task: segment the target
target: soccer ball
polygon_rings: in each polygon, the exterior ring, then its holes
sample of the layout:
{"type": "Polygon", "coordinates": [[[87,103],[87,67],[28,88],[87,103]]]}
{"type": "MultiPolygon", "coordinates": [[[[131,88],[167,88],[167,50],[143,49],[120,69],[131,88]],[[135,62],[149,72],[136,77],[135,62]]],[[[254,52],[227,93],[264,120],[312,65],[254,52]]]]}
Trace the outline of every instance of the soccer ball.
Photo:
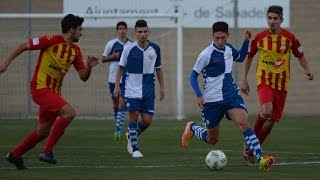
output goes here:
{"type": "Polygon", "coordinates": [[[209,152],[206,157],[205,160],[206,165],[208,166],[210,170],[213,170],[218,171],[223,169],[227,164],[227,158],[223,151],[219,150],[213,150],[209,152]]]}

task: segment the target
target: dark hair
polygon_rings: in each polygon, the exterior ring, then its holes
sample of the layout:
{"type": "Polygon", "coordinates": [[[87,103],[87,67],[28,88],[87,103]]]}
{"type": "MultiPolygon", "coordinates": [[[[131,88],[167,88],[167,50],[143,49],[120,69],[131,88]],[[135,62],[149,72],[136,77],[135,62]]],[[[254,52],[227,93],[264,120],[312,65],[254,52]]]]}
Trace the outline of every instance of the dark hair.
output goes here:
{"type": "Polygon", "coordinates": [[[283,8],[280,6],[276,5],[273,5],[269,6],[267,13],[274,13],[278,14],[280,18],[283,18],[283,8]]]}
{"type": "Polygon", "coordinates": [[[219,22],[215,22],[212,27],[212,31],[213,33],[216,32],[223,32],[228,33],[228,24],[226,22],[222,21],[217,21],[219,22]]]}
{"type": "Polygon", "coordinates": [[[67,33],[71,28],[75,28],[75,29],[80,26],[81,26],[84,20],[85,19],[78,16],[71,14],[69,14],[65,16],[61,21],[62,34],[63,33],[67,33]]]}
{"type": "Polygon", "coordinates": [[[125,26],[126,30],[127,29],[127,25],[126,22],[122,21],[119,21],[116,26],[117,31],[119,28],[119,26],[125,26]]]}
{"type": "Polygon", "coordinates": [[[148,27],[147,22],[144,20],[138,20],[137,22],[136,20],[135,28],[140,27],[148,27]]]}

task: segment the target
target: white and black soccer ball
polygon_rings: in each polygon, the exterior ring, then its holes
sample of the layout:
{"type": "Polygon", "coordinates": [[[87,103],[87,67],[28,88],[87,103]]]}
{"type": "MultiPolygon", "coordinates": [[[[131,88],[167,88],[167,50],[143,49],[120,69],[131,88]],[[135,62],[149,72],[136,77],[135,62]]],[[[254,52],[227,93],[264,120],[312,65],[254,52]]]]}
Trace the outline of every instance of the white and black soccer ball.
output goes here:
{"type": "Polygon", "coordinates": [[[220,150],[213,150],[209,152],[206,157],[205,160],[206,165],[208,166],[210,170],[213,170],[218,171],[223,169],[227,164],[227,158],[224,152],[220,150]]]}

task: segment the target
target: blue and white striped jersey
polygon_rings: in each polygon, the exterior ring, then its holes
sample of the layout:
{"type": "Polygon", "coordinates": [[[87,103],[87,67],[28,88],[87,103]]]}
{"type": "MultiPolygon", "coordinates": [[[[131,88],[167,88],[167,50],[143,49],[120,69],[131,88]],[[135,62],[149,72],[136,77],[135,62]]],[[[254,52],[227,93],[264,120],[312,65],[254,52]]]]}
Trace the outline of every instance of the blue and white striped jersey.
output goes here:
{"type": "Polygon", "coordinates": [[[198,57],[193,69],[195,71],[199,74],[202,73],[204,80],[204,97],[206,103],[212,102],[216,102],[228,99],[233,97],[239,93],[239,89],[236,85],[233,80],[232,73],[232,67],[233,61],[243,61],[245,57],[241,56],[239,52],[229,44],[226,44],[225,49],[218,49],[213,42],[209,46],[202,51],[198,57]]]}
{"type": "MultiPolygon", "coordinates": [[[[103,53],[102,56],[106,56],[105,57],[110,55],[114,52],[112,51],[119,52],[121,56],[124,46],[132,42],[129,40],[124,43],[122,42],[117,38],[110,40],[106,45],[103,53]]],[[[113,83],[115,83],[115,79],[116,73],[119,63],[120,57],[119,59],[112,61],[109,63],[109,67],[108,82],[113,83]]]]}
{"type": "Polygon", "coordinates": [[[126,69],[125,90],[125,98],[136,98],[151,97],[155,97],[154,89],[155,85],[155,69],[161,68],[161,61],[160,48],[156,43],[149,42],[149,46],[145,49],[141,49],[138,45],[137,42],[133,42],[125,47],[121,56],[120,60],[119,65],[126,69]]]}

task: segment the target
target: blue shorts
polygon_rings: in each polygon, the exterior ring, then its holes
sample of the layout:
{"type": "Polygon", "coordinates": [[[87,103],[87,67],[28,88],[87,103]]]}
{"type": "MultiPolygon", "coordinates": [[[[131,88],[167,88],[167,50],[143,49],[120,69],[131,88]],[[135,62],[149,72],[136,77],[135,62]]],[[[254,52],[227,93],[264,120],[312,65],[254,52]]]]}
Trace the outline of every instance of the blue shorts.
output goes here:
{"type": "Polygon", "coordinates": [[[227,111],[235,108],[247,110],[244,104],[244,102],[241,96],[239,95],[237,96],[232,98],[226,101],[227,100],[216,102],[205,103],[204,106],[202,110],[202,118],[207,128],[214,128],[218,126],[222,118],[223,118],[225,114],[227,118],[230,119],[228,116],[227,111]]]}
{"type": "Polygon", "coordinates": [[[134,98],[125,98],[126,103],[126,107],[127,111],[139,111],[141,113],[147,114],[153,116],[154,114],[154,97],[150,98],[144,98],[140,99],[134,98]]]}
{"type": "MultiPolygon", "coordinates": [[[[109,81],[109,90],[113,101],[114,99],[115,101],[114,95],[113,97],[113,92],[115,87],[115,83],[110,83],[109,81]]],[[[120,85],[120,97],[124,99],[124,89],[125,91],[124,85],[122,82],[120,85]]]]}

